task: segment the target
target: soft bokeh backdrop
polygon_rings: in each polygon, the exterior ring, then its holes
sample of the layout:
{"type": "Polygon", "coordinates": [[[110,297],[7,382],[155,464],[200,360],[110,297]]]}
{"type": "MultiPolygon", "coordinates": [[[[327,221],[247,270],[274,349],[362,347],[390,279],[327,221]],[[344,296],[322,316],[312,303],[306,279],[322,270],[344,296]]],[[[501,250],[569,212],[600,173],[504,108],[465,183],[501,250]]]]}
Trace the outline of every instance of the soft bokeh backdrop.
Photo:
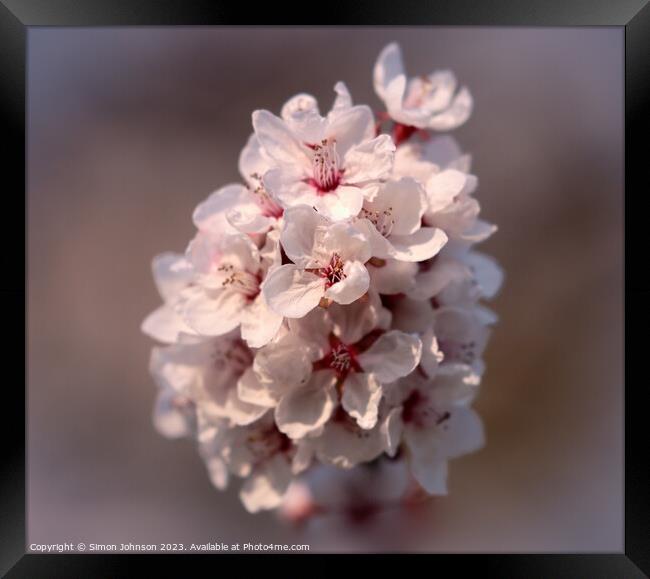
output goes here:
{"type": "Polygon", "coordinates": [[[28,133],[28,542],[309,542],[313,550],[538,551],[621,551],[623,516],[622,298],[623,116],[623,30],[618,28],[545,29],[487,28],[137,28],[75,29],[35,28],[29,29],[28,133]],[[450,496],[434,501],[398,532],[383,519],[345,534],[321,531],[305,537],[279,524],[272,514],[249,516],[240,505],[234,488],[223,495],[212,488],[193,446],[187,441],[170,442],[156,434],[149,419],[156,390],[147,370],[151,342],[138,331],[142,318],[159,303],[150,272],[150,258],[164,250],[182,251],[193,232],[191,209],[214,189],[237,178],[237,156],[251,130],[250,113],[259,107],[278,112],[285,99],[302,90],[316,95],[328,110],[336,80],[346,81],[356,102],[380,106],[371,88],[371,68],[382,46],[393,40],[401,42],[408,70],[414,74],[450,67],[471,90],[476,104],[473,118],[455,134],[464,149],[472,153],[484,216],[501,228],[482,248],[496,257],[506,270],[506,284],[493,305],[501,319],[486,354],[487,372],[477,406],[486,424],[486,449],[451,463],[450,496]]]}

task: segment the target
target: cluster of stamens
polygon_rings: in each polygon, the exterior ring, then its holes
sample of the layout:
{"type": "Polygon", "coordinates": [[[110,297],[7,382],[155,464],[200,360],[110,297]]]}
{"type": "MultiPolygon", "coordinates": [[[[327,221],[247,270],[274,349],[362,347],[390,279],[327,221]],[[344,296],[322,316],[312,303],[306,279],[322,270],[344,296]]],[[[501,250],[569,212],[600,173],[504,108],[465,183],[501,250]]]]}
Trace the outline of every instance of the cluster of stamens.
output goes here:
{"type": "Polygon", "coordinates": [[[333,139],[323,139],[320,144],[312,145],[310,147],[313,151],[312,161],[313,175],[313,183],[320,193],[327,193],[337,188],[340,182],[341,176],[341,172],[339,168],[340,161],[336,149],[336,141],[333,139]]]}
{"type": "Polygon", "coordinates": [[[260,280],[259,276],[243,270],[236,270],[232,264],[222,264],[216,269],[227,276],[222,282],[222,287],[235,290],[243,294],[249,298],[252,298],[258,295],[260,290],[259,288],[260,280]]]}
{"type": "Polygon", "coordinates": [[[372,222],[375,227],[380,234],[385,237],[388,237],[391,233],[395,223],[393,216],[393,207],[389,207],[383,210],[370,210],[362,207],[359,217],[367,219],[372,222]]]}
{"type": "Polygon", "coordinates": [[[331,257],[330,261],[327,266],[317,271],[319,275],[327,280],[326,285],[328,288],[346,278],[346,274],[344,272],[344,263],[339,254],[335,252],[331,257]]]}
{"type": "Polygon", "coordinates": [[[332,333],[329,337],[330,350],[326,356],[320,360],[314,363],[314,369],[330,369],[335,371],[341,385],[350,372],[361,372],[363,371],[356,358],[359,352],[357,344],[351,345],[343,343],[337,336],[332,333]]]}
{"type": "Polygon", "coordinates": [[[271,196],[263,185],[262,176],[257,173],[252,173],[250,176],[251,180],[258,182],[254,187],[249,187],[249,189],[255,196],[257,202],[265,217],[269,217],[280,218],[283,214],[283,209],[271,196]]]}
{"type": "Polygon", "coordinates": [[[352,358],[349,349],[343,344],[339,344],[330,354],[331,358],[330,365],[337,373],[343,373],[349,370],[352,358]]]}

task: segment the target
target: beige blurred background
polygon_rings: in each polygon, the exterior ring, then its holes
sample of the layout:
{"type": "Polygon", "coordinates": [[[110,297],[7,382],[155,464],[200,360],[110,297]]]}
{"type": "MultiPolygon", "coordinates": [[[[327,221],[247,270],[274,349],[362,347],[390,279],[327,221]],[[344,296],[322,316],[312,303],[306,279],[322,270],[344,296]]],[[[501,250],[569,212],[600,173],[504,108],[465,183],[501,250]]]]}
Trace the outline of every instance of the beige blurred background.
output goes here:
{"type": "Polygon", "coordinates": [[[623,544],[622,294],[623,30],[614,28],[363,28],[135,28],[77,29],[33,28],[29,31],[28,108],[28,343],[28,542],[307,542],[316,550],[519,551],[620,551],[623,544]],[[371,87],[371,68],[380,49],[392,39],[401,42],[408,70],[414,74],[442,67],[453,69],[475,97],[475,115],[454,135],[473,156],[484,216],[501,228],[482,248],[502,262],[507,283],[493,305],[501,319],[486,354],[487,372],[477,407],[486,424],[487,446],[480,452],[451,463],[450,496],[435,501],[398,532],[385,518],[345,534],[322,530],[304,537],[278,523],[272,514],[249,516],[239,504],[236,487],[222,494],[212,488],[191,442],[166,440],[153,431],[150,416],[156,389],[146,367],[152,342],[138,332],[142,318],[160,303],[150,273],[150,258],[164,250],[182,251],[193,232],[191,209],[214,189],[237,178],[237,156],[251,130],[250,113],[260,107],[277,112],[285,100],[300,90],[314,94],[328,110],[336,80],[346,81],[356,102],[380,107],[371,87]]]}

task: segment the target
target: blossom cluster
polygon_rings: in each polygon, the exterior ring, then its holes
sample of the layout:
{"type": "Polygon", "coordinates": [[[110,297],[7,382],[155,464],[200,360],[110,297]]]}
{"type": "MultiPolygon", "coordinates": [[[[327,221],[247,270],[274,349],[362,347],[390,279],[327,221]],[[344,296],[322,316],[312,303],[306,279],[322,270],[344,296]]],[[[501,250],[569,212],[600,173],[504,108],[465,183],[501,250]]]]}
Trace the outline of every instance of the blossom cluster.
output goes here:
{"type": "Polygon", "coordinates": [[[472,98],[449,70],[407,79],[398,45],[390,44],[381,52],[374,68],[374,88],[387,110],[375,115],[367,105],[355,105],[344,83],[336,83],[333,107],[323,116],[313,95],[299,94],[286,102],[279,116],[263,109],[252,113],[253,132],[238,158],[242,181],[217,190],[193,210],[196,233],[183,254],[163,253],[153,260],[153,274],[164,304],[146,318],[141,330],[163,344],[153,348],[150,368],[159,388],[153,422],[164,436],[195,438],[213,484],[223,490],[234,476],[244,479],[239,495],[248,512],[280,507],[294,482],[319,463],[348,470],[381,458],[399,462],[427,494],[446,494],[447,460],[482,447],[484,438],[480,419],[471,407],[485,368],[481,358],[496,316],[481,303],[495,295],[503,279],[495,260],[472,249],[497,229],[480,218],[476,177],[471,173],[470,159],[449,135],[436,135],[464,124],[472,110],[472,98]]]}

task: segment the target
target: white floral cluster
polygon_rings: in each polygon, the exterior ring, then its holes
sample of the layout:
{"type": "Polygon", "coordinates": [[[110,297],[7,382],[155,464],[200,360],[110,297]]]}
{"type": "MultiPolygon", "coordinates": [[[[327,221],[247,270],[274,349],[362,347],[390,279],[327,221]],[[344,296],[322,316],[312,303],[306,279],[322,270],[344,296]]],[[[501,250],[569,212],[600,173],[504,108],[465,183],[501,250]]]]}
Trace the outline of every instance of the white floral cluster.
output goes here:
{"type": "Polygon", "coordinates": [[[153,271],[164,304],[145,319],[142,331],[166,345],[153,348],[150,370],[160,386],[153,421],[167,437],[195,437],[213,483],[222,490],[233,475],[244,479],[240,496],[248,512],[278,508],[294,479],[318,462],[347,470],[385,455],[408,465],[411,475],[428,494],[446,494],[447,460],[483,446],[483,426],[471,407],[483,375],[482,355],[495,315],[479,302],[496,294],[503,276],[493,259],[471,249],[497,229],[479,218],[479,204],[473,195],[478,182],[453,138],[434,134],[463,124],[473,108],[470,95],[448,70],[407,80],[398,46],[392,43],[381,52],[374,69],[374,87],[387,110],[376,117],[367,105],[354,105],[344,83],[336,83],[333,107],[323,116],[314,97],[302,93],[287,101],[279,117],[264,109],[252,113],[253,131],[239,158],[242,182],[220,188],[197,207],[192,215],[197,231],[184,254],[165,253],[154,258],[153,271]]]}

